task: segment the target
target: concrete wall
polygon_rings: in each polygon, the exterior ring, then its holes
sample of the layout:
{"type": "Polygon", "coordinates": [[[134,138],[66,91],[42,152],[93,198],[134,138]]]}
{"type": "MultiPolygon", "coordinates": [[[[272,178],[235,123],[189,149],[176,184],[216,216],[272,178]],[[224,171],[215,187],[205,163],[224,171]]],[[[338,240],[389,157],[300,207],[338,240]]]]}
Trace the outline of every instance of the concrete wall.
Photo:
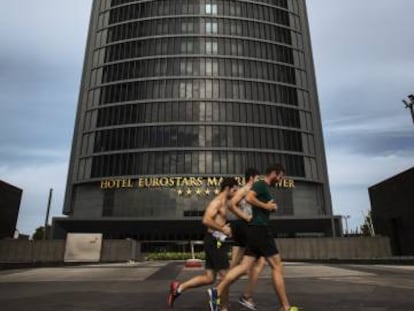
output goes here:
{"type": "Polygon", "coordinates": [[[132,240],[104,240],[102,245],[101,262],[119,262],[133,260],[137,260],[137,261],[141,260],[140,244],[136,241],[132,240]]]}
{"type": "Polygon", "coordinates": [[[65,240],[39,241],[17,240],[2,240],[0,243],[0,262],[11,263],[45,262],[63,262],[64,251],[65,247],[65,240]]]}
{"type": "MultiPolygon", "coordinates": [[[[64,261],[65,244],[65,240],[35,241],[5,240],[0,240],[0,263],[59,263],[64,261]]],[[[118,262],[141,259],[140,244],[135,241],[129,240],[107,240],[103,242],[101,256],[101,262],[118,262]]]]}
{"type": "MultiPolygon", "coordinates": [[[[340,260],[355,259],[366,259],[389,258],[392,256],[389,238],[384,237],[359,237],[355,238],[313,238],[291,239],[278,239],[277,244],[283,258],[287,260],[319,260],[336,259],[340,260]]],[[[36,241],[2,240],[0,243],[0,263],[56,263],[63,262],[65,246],[65,240],[36,241]]],[[[131,260],[142,260],[140,243],[132,240],[105,240],[102,245],[101,262],[125,262],[131,260]]]]}
{"type": "Polygon", "coordinates": [[[337,259],[341,260],[352,259],[366,259],[387,258],[392,257],[391,248],[389,238],[385,237],[357,237],[353,238],[312,238],[290,239],[277,239],[277,245],[280,251],[282,258],[289,260],[314,260],[337,259]]]}

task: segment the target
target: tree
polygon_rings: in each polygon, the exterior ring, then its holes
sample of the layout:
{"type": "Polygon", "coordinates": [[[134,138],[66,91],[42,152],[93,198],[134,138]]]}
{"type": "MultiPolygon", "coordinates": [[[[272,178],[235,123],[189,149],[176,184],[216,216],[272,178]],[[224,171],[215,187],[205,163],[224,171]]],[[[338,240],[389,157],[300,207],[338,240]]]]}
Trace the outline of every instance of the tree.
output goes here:
{"type": "MultiPolygon", "coordinates": [[[[45,226],[41,226],[37,228],[36,229],[32,237],[33,240],[43,240],[45,232],[44,227],[45,226]]],[[[49,235],[51,228],[52,227],[48,225],[47,227],[47,231],[48,235],[49,235]]]]}
{"type": "Polygon", "coordinates": [[[364,223],[360,226],[360,230],[363,236],[373,236],[375,235],[373,226],[372,221],[371,215],[371,211],[369,211],[367,215],[364,218],[364,223]]]}

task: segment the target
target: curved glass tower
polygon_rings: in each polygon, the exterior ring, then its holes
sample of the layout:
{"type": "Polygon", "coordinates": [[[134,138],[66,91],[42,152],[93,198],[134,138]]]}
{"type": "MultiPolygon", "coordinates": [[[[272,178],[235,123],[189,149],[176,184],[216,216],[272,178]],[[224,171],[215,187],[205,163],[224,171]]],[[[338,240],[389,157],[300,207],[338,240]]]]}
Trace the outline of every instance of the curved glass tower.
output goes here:
{"type": "Polygon", "coordinates": [[[294,180],[294,187],[274,189],[281,209],[274,217],[276,231],[280,234],[314,233],[330,235],[333,222],[323,140],[306,11],[304,0],[264,0],[260,1],[234,0],[96,0],[93,6],[70,164],[64,211],[70,218],[56,220],[60,231],[88,231],[90,226],[111,236],[130,236],[166,239],[194,238],[200,232],[188,229],[192,221],[198,224],[206,203],[212,198],[206,181],[208,177],[242,176],[246,167],[254,167],[263,172],[269,164],[280,163],[286,168],[289,179],[294,180]],[[179,224],[188,235],[171,228],[164,234],[153,236],[150,229],[132,229],[137,227],[144,228],[146,224],[179,224]]]}

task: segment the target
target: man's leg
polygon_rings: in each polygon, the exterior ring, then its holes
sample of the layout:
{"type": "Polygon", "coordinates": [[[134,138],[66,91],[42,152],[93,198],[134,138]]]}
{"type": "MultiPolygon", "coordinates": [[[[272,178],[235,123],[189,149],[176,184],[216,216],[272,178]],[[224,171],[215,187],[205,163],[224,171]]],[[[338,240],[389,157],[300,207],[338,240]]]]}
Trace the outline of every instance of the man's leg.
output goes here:
{"type": "Polygon", "coordinates": [[[244,247],[237,246],[233,246],[232,249],[232,256],[230,265],[230,269],[231,269],[238,265],[242,260],[244,255],[245,249],[244,247]]]}
{"type": "Polygon", "coordinates": [[[230,270],[229,270],[225,276],[218,285],[216,289],[217,289],[217,293],[220,298],[222,295],[234,281],[241,277],[242,275],[247,273],[251,268],[256,259],[255,257],[247,256],[245,255],[243,258],[241,263],[230,270]]]}
{"type": "Polygon", "coordinates": [[[226,294],[231,283],[238,279],[241,275],[246,274],[253,264],[255,260],[255,257],[244,256],[242,261],[240,265],[238,265],[230,270],[226,274],[216,288],[209,288],[207,292],[210,298],[209,301],[209,305],[210,311],[218,311],[221,304],[221,300],[226,294]]]}
{"type": "Polygon", "coordinates": [[[179,285],[178,291],[181,293],[186,290],[193,288],[209,285],[214,283],[216,275],[214,271],[212,270],[206,270],[204,274],[196,276],[189,280],[179,285]]]}
{"type": "Polygon", "coordinates": [[[272,274],[273,284],[276,292],[279,298],[280,303],[282,307],[282,310],[287,311],[289,310],[290,306],[287,295],[285,285],[283,271],[283,267],[280,255],[278,254],[267,258],[266,259],[272,269],[272,274]]]}
{"type": "Polygon", "coordinates": [[[195,277],[181,284],[177,281],[172,281],[170,287],[170,291],[168,297],[168,305],[173,308],[175,300],[185,291],[189,289],[206,285],[213,284],[215,280],[216,275],[213,270],[207,269],[204,274],[195,277]]]}
{"type": "MultiPolygon", "coordinates": [[[[220,298],[221,302],[221,304],[220,311],[227,311],[228,309],[229,297],[228,299],[229,293],[228,287],[222,294],[220,298]]],[[[227,270],[222,270],[218,272],[219,275],[221,280],[223,280],[228,272],[227,270]]]]}
{"type": "Polygon", "coordinates": [[[266,263],[266,261],[264,257],[260,257],[255,263],[251,269],[249,273],[249,277],[248,282],[247,282],[243,293],[243,297],[250,302],[253,303],[253,298],[252,300],[254,290],[255,288],[260,275],[264,268],[266,263]]]}

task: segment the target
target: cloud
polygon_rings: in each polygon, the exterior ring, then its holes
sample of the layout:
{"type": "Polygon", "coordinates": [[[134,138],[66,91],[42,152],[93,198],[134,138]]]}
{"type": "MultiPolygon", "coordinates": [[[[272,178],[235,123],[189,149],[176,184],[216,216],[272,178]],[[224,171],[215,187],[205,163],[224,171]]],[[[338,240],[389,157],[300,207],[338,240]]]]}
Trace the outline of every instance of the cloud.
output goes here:
{"type": "Polygon", "coordinates": [[[4,43],[0,51],[0,133],[0,163],[22,165],[28,162],[48,162],[55,149],[66,150],[70,148],[78,96],[91,2],[83,0],[61,1],[43,0],[39,2],[17,0],[3,4],[0,16],[2,23],[0,30],[0,42],[4,43]]]}
{"type": "Polygon", "coordinates": [[[400,100],[414,91],[414,41],[408,39],[412,37],[412,12],[414,8],[414,2],[401,0],[396,1],[378,0],[357,1],[307,0],[322,115],[333,205],[336,214],[351,215],[351,229],[363,222],[361,211],[369,209],[368,187],[392,176],[414,165],[414,134],[411,118],[400,100]]]}
{"type": "MultiPolygon", "coordinates": [[[[310,23],[318,82],[324,119],[328,120],[343,115],[373,114],[392,117],[405,114],[401,101],[403,97],[414,91],[413,87],[414,73],[414,41],[407,39],[412,37],[412,22],[411,13],[414,9],[414,2],[402,0],[393,1],[381,0],[371,0],[361,1],[355,0],[343,1],[321,0],[308,0],[310,23]]],[[[406,126],[410,126],[409,118],[406,126]]]]}
{"type": "Polygon", "coordinates": [[[17,227],[22,233],[31,235],[37,227],[45,225],[44,224],[50,187],[54,189],[50,215],[50,224],[52,217],[60,215],[62,210],[66,178],[68,166],[67,161],[54,163],[34,165],[20,166],[19,167],[13,166],[0,165],[0,173],[1,179],[3,179],[19,188],[23,189],[23,194],[20,209],[17,227]]]}
{"type": "Polygon", "coordinates": [[[386,155],[374,155],[368,156],[361,154],[348,152],[344,152],[339,150],[331,150],[327,153],[329,172],[329,177],[334,208],[334,212],[339,215],[351,215],[350,224],[350,228],[354,229],[363,222],[362,213],[366,213],[370,206],[368,188],[378,183],[414,166],[414,150],[386,155]]]}
{"type": "Polygon", "coordinates": [[[76,0],[66,1],[46,0],[36,1],[15,0],[2,3],[0,18],[2,25],[0,29],[0,40],[2,44],[0,55],[0,178],[23,189],[23,195],[18,222],[18,227],[23,233],[32,234],[35,228],[43,224],[49,188],[54,187],[54,196],[52,204],[52,215],[61,215],[71,142],[76,108],[92,0],[76,0]]]}
{"type": "Polygon", "coordinates": [[[92,0],[75,0],[67,1],[45,0],[34,2],[22,0],[15,0],[3,4],[0,16],[2,23],[2,27],[0,30],[0,39],[8,44],[2,46],[0,55],[14,55],[22,60],[28,59],[39,61],[50,64],[74,64],[79,57],[79,48],[84,46],[86,41],[87,27],[92,0]]]}

